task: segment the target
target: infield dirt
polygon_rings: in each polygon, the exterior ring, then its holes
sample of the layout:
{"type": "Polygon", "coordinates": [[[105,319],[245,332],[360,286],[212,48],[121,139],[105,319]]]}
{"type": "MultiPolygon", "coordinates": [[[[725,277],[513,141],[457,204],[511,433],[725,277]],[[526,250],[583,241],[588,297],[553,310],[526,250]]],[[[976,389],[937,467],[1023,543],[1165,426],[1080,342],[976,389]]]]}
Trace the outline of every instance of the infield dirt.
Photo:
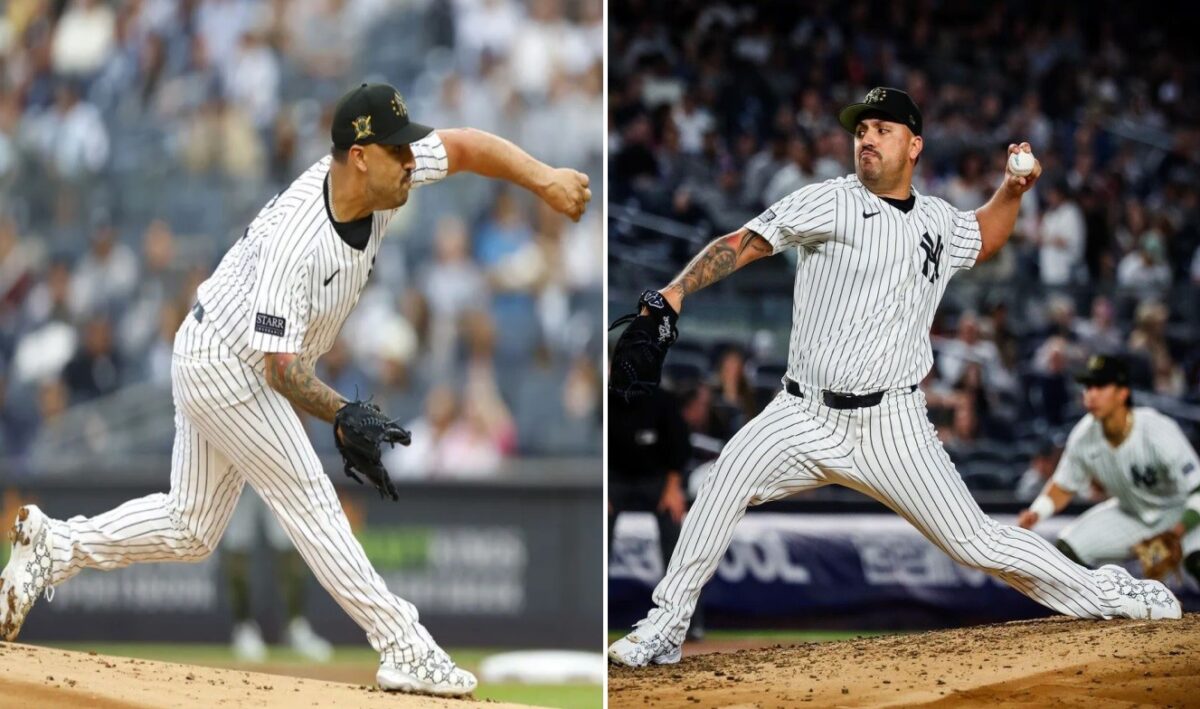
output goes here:
{"type": "MultiPolygon", "coordinates": [[[[382,692],[368,686],[209,667],[115,657],[19,644],[0,643],[0,707],[93,707],[99,709],[125,709],[153,707],[371,707],[464,709],[475,704],[473,699],[445,699],[382,692]]],[[[516,709],[525,705],[486,702],[487,709],[516,709]]]]}
{"type": "Polygon", "coordinates": [[[818,707],[914,706],[1067,707],[1200,707],[1200,613],[1187,613],[1181,621],[1088,621],[1058,618],[835,642],[782,645],[727,651],[706,643],[687,646],[682,663],[636,670],[609,666],[609,707],[818,707]]]}

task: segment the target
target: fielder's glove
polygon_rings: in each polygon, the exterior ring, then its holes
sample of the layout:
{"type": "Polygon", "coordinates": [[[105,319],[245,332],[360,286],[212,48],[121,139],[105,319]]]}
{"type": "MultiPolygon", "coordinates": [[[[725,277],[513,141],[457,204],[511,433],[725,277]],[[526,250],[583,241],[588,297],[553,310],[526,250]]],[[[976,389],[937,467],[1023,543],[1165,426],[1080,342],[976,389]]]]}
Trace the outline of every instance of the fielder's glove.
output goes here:
{"type": "Polygon", "coordinates": [[[344,461],[344,471],[352,479],[363,485],[363,481],[359,476],[366,477],[377,489],[383,497],[398,500],[398,494],[381,460],[381,448],[383,443],[409,445],[412,435],[395,421],[387,419],[377,406],[365,401],[354,401],[346,404],[336,413],[334,425],[335,442],[344,461]]]}
{"type": "Polygon", "coordinates": [[[610,391],[622,397],[626,401],[648,393],[659,385],[666,354],[679,335],[676,326],[678,315],[659,291],[647,291],[642,293],[635,313],[620,317],[609,326],[610,331],[624,324],[629,323],[617,343],[612,357],[609,384],[610,391]],[[648,309],[648,315],[640,314],[642,305],[648,309]]]}
{"type": "Polygon", "coordinates": [[[1135,544],[1132,548],[1142,567],[1143,578],[1159,580],[1165,577],[1177,568],[1183,557],[1180,537],[1169,530],[1135,544]]]}

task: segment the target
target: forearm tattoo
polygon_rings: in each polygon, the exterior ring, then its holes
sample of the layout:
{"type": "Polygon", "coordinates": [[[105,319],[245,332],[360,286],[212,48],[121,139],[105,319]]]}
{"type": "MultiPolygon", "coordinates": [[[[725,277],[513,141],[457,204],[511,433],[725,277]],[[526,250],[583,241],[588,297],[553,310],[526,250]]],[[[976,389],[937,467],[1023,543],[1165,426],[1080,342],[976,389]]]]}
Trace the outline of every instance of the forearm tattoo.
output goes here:
{"type": "Polygon", "coordinates": [[[267,370],[268,383],[297,407],[307,413],[322,420],[333,423],[336,413],[346,402],[339,394],[317,378],[311,365],[305,363],[299,356],[289,359],[269,358],[267,370]]]}
{"type": "Polygon", "coordinates": [[[725,277],[746,263],[771,253],[770,243],[753,232],[740,231],[714,240],[692,260],[674,280],[670,285],[679,289],[685,297],[725,277]]]}

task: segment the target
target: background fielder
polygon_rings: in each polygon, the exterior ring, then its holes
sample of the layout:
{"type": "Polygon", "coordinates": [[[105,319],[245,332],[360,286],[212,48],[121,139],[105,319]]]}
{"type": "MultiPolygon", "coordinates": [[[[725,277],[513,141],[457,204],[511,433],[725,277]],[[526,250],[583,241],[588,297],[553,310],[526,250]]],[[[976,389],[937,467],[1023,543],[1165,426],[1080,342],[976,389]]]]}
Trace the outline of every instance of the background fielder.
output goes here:
{"type": "MultiPolygon", "coordinates": [[[[655,606],[634,632],[610,646],[610,659],[629,666],[679,661],[681,642],[702,586],[712,575],[746,507],[836,482],[876,498],[905,518],[956,561],[995,575],[1040,603],[1067,615],[1098,618],[1180,616],[1180,605],[1160,583],[1138,584],[1115,566],[1092,572],[1076,566],[1036,534],[999,524],[982,514],[938,440],[916,386],[933,364],[928,332],[949,276],[997,253],[1011,234],[1021,198],[1041,174],[1039,165],[1028,178],[1009,173],[991,201],[974,212],[957,211],[939,199],[918,194],[911,187],[912,172],[923,146],[921,113],[906,93],[882,86],[840,113],[840,124],[855,135],[856,175],[825,181],[793,192],[733,234],[715,240],[662,292],[642,295],[643,318],[661,319],[668,330],[656,340],[660,349],[671,342],[674,318],[685,297],[759,258],[794,247],[799,252],[786,388],[726,445],[697,497],[666,575],[652,594],[655,606]]],[[[612,381],[624,391],[633,391],[630,379],[658,379],[640,366],[655,345],[617,344],[612,381]]],[[[1009,146],[1009,153],[1032,150],[1024,144],[1009,146]]]]}
{"type": "Polygon", "coordinates": [[[293,406],[330,423],[346,402],[313,375],[315,360],[331,346],[373,270],[375,256],[388,223],[407,200],[410,189],[464,170],[526,186],[555,209],[578,220],[590,196],[586,176],[573,170],[549,168],[506,141],[476,130],[433,131],[410,121],[402,96],[390,86],[365,84],[344,96],[334,111],[332,156],[323,158],[265,206],[198,292],[198,303],[175,337],[172,379],[177,421],[170,492],[137,499],[96,517],[52,521],[31,505],[20,510],[12,555],[0,589],[8,601],[0,612],[4,639],[13,640],[38,594],[87,568],[116,569],[135,562],[202,559],[215,549],[247,479],[271,508],[324,587],[366,632],[369,642],[382,656],[377,680],[383,688],[461,694],[474,689],[474,677],[454,665],[423,628],[412,605],[389,593],[358,544],[293,406]]]}
{"type": "Polygon", "coordinates": [[[1089,413],[1073,428],[1055,473],[1038,498],[1019,517],[1018,523],[1027,530],[1061,510],[1079,492],[1096,482],[1112,497],[1094,506],[1063,530],[1057,543],[1064,554],[1090,567],[1131,559],[1134,545],[1164,532],[1176,536],[1181,547],[1183,568],[1197,581],[1200,577],[1200,460],[1175,421],[1150,407],[1133,407],[1127,366],[1121,359],[1108,355],[1094,355],[1078,379],[1084,385],[1083,402],[1089,413]]]}

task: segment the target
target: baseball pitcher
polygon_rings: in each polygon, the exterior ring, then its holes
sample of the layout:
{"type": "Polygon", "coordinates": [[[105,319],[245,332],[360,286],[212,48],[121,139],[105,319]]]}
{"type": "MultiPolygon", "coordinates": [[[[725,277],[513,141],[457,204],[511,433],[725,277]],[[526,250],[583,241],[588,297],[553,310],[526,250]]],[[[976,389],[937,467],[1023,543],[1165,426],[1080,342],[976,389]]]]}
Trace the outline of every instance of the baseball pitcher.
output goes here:
{"type": "Polygon", "coordinates": [[[1180,618],[1178,600],[1158,581],[1137,581],[1116,565],[1093,571],[1075,564],[1034,532],[999,524],[982,513],[938,440],[918,384],[933,366],[929,330],[950,276],[996,254],[1010,237],[1022,197],[1042,174],[1028,143],[1009,145],[1010,167],[994,196],[976,211],[962,211],[912,188],[912,175],[923,148],[921,112],[907,93],[882,86],[840,112],[839,123],[854,136],[855,174],[804,187],[781,199],[737,231],[712,241],[665,289],[643,293],[639,313],[616,344],[609,385],[621,396],[635,396],[658,383],[663,358],[676,336],[676,323],[686,297],[756,260],[794,248],[798,253],[788,367],[782,392],[728,442],[705,481],[687,518],[666,575],[653,592],[654,607],[631,633],[609,646],[610,661],[630,666],[679,661],[681,644],[702,586],[711,578],[746,508],[827,484],[841,484],[873,497],[906,519],[957,562],[993,575],[1058,613],[1087,618],[1180,618]]]}
{"type": "Polygon", "coordinates": [[[456,666],[420,623],[416,607],[389,592],[357,541],[296,410],[327,422],[345,460],[345,474],[395,500],[397,494],[380,460],[381,445],[408,444],[410,434],[371,403],[349,401],[314,376],[314,364],[332,345],[366,284],[387,227],[414,189],[464,171],[509,181],[529,189],[556,210],[578,220],[591,196],[586,175],[569,169],[552,169],[502,138],[472,129],[436,130],[410,121],[402,94],[386,84],[364,84],[342,97],[333,113],[332,150],[265,206],[199,289],[197,303],[177,332],[171,368],[176,427],[169,492],[133,500],[93,518],[51,519],[32,504],[21,508],[13,532],[13,552],[0,580],[0,637],[14,640],[37,597],[87,568],[116,569],[136,562],[198,561],[216,549],[246,481],[257,490],[325,589],[363,629],[381,661],[376,677],[381,689],[461,696],[474,690],[476,678],[456,666]]]}

